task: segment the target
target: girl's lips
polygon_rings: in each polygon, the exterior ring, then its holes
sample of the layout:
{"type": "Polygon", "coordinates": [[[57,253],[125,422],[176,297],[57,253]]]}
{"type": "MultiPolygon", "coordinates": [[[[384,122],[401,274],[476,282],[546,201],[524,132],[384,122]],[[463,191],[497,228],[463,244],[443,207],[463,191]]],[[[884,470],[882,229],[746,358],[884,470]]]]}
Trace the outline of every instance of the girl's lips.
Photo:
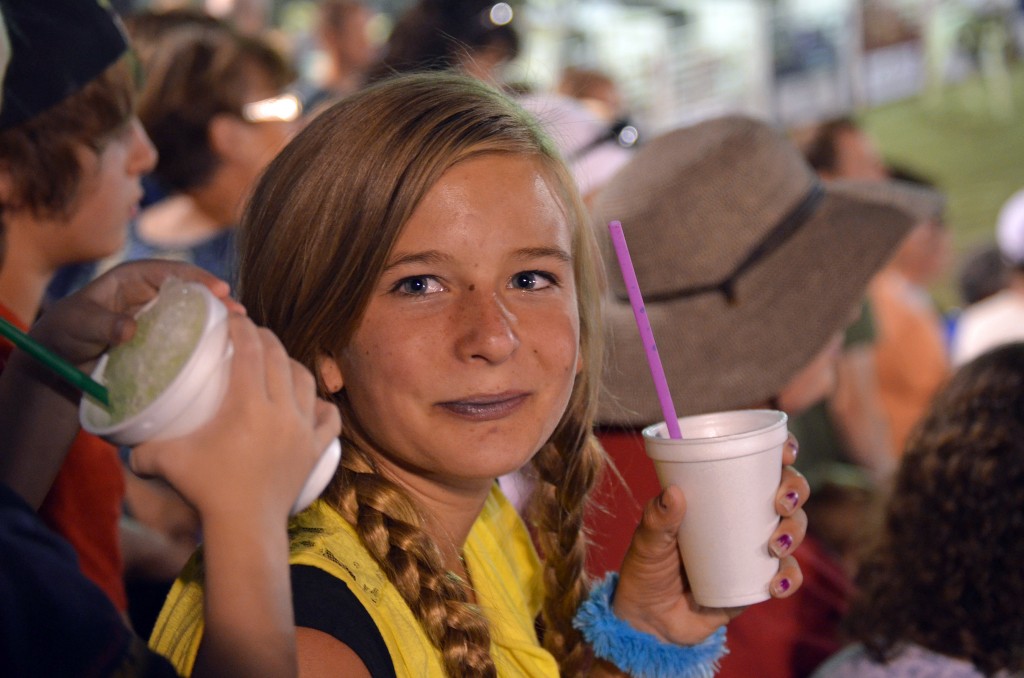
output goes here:
{"type": "Polygon", "coordinates": [[[436,404],[450,413],[460,417],[477,421],[487,421],[501,419],[511,414],[525,403],[530,394],[518,392],[516,393],[507,393],[484,396],[476,396],[454,401],[447,401],[436,404]]]}

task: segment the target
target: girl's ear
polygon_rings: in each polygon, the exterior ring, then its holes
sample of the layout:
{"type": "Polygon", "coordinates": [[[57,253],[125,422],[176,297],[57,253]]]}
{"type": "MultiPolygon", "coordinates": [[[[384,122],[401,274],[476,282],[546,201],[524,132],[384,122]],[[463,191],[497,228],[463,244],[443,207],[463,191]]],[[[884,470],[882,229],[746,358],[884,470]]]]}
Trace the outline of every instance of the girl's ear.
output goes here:
{"type": "Polygon", "coordinates": [[[317,367],[319,375],[328,391],[332,393],[336,393],[342,389],[344,384],[344,380],[339,365],[334,359],[327,356],[322,355],[317,358],[317,367]]]}

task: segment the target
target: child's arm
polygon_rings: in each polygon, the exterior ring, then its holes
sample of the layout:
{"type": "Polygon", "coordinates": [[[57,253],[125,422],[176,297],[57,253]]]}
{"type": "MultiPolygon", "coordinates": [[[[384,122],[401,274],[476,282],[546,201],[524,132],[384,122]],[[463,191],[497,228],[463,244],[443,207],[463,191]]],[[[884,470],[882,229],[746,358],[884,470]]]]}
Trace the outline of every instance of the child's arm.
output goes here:
{"type": "Polygon", "coordinates": [[[205,602],[205,632],[194,670],[195,675],[234,676],[286,676],[296,674],[295,628],[291,602],[286,525],[289,511],[320,454],[340,431],[340,419],[336,408],[316,399],[313,376],[289,358],[275,335],[240,316],[230,317],[230,333],[235,352],[227,395],[214,419],[193,434],[178,439],[140,445],[132,452],[132,470],[165,478],[200,512],[204,536],[205,602]]]}
{"type": "MultiPolygon", "coordinates": [[[[79,429],[77,408],[81,395],[20,350],[15,350],[0,377],[0,427],[5,437],[0,454],[0,479],[36,509],[40,506],[64,460],[68,447],[79,429]]],[[[84,371],[90,372],[97,357],[111,345],[130,339],[135,329],[133,314],[156,295],[162,282],[171,276],[204,283],[233,310],[245,311],[238,304],[228,299],[229,285],[204,271],[184,263],[161,261],[139,261],[116,267],[74,294],[54,304],[30,330],[31,336],[84,371]]]]}

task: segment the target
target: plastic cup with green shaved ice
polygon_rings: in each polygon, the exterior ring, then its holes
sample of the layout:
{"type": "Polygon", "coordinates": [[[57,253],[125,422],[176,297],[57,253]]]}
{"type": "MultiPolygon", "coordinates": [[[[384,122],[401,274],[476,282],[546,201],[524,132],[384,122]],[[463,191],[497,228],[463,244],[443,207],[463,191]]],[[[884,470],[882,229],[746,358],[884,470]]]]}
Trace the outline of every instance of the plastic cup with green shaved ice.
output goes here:
{"type": "MultiPolygon", "coordinates": [[[[204,285],[170,279],[162,285],[156,298],[136,315],[137,329],[131,340],[113,348],[101,357],[92,376],[108,388],[110,408],[106,409],[89,398],[82,398],[80,406],[80,422],[84,429],[119,445],[134,446],[149,440],[163,440],[187,435],[209,421],[217,413],[227,388],[233,351],[228,334],[227,309],[204,285]]],[[[336,438],[326,448],[293,507],[293,513],[304,509],[321,493],[335,473],[340,459],[340,444],[336,438]]]]}
{"type": "Polygon", "coordinates": [[[83,428],[117,444],[132,446],[151,439],[165,439],[183,435],[199,427],[214,415],[227,385],[232,349],[227,335],[227,308],[204,285],[169,279],[163,284],[157,297],[136,315],[137,329],[130,341],[112,348],[100,360],[92,377],[109,388],[110,411],[85,398],[81,403],[80,418],[83,428]]]}

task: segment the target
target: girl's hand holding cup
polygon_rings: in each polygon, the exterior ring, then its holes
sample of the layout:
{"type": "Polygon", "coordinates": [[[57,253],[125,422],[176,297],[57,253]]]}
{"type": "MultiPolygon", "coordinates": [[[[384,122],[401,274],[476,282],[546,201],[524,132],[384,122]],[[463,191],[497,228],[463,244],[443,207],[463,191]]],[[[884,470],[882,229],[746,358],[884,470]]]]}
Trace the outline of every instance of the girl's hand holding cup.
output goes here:
{"type": "MultiPolygon", "coordinates": [[[[650,633],[660,640],[680,645],[692,645],[703,641],[717,628],[739,614],[744,608],[715,608],[702,606],[695,600],[687,579],[678,544],[679,529],[686,512],[686,498],[678,487],[670,486],[648,503],[623,563],[613,602],[615,614],[638,630],[650,633]]],[[[803,582],[799,565],[791,554],[802,542],[806,532],[807,519],[802,507],[809,495],[809,487],[802,475],[793,468],[798,447],[795,438],[790,434],[782,452],[782,477],[775,499],[776,511],[781,519],[768,541],[770,553],[781,559],[778,572],[772,579],[768,589],[772,597],[783,598],[793,594],[803,582]]]]}
{"type": "Polygon", "coordinates": [[[132,450],[131,467],[138,474],[162,476],[202,513],[205,522],[210,514],[229,515],[242,511],[263,510],[268,517],[284,521],[306,479],[328,445],[340,432],[340,417],[335,407],[316,398],[314,378],[305,368],[289,358],[278,340],[269,330],[259,328],[243,316],[232,314],[229,318],[229,334],[234,350],[227,392],[215,417],[191,434],[168,440],[144,442],[132,450]]]}

